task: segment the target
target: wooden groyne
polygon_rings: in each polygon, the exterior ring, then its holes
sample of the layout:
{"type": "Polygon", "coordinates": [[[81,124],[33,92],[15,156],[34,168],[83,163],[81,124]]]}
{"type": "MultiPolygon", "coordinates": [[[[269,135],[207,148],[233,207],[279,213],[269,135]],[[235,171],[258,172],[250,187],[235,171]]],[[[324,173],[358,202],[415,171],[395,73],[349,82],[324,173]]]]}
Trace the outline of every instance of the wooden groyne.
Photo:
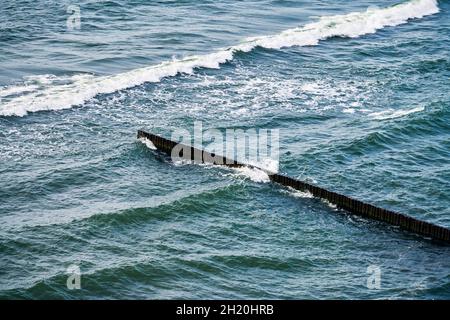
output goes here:
{"type": "MultiPolygon", "coordinates": [[[[279,184],[290,187],[297,190],[310,192],[315,197],[324,199],[340,208],[359,216],[384,222],[410,232],[435,240],[450,244],[450,229],[417,219],[404,214],[381,208],[338,193],[316,186],[312,184],[279,174],[269,174],[270,180],[279,184]]],[[[213,154],[190,146],[182,145],[178,143],[144,131],[139,130],[137,137],[142,138],[149,139],[157,149],[170,154],[175,146],[182,147],[181,149],[190,151],[184,157],[182,153],[178,156],[188,160],[195,160],[202,159],[202,162],[233,167],[247,167],[256,168],[253,166],[240,163],[235,160],[213,154]]],[[[257,168],[257,169],[264,171],[263,169],[257,168]]]]}

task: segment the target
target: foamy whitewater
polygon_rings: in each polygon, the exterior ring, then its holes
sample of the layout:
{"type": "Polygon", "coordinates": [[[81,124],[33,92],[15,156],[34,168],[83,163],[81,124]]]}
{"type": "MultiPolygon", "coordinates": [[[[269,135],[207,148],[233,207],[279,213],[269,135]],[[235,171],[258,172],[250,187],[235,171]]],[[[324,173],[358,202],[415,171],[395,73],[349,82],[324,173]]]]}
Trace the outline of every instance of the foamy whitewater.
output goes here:
{"type": "Polygon", "coordinates": [[[156,146],[152,143],[152,141],[146,138],[140,138],[139,141],[145,145],[145,146],[151,150],[157,150],[156,146]]]}
{"type": "MultiPolygon", "coordinates": [[[[278,172],[278,161],[271,159],[265,159],[258,162],[248,162],[249,166],[245,166],[231,169],[240,176],[244,176],[255,182],[264,182],[262,183],[270,182],[269,174],[274,174],[278,172]]],[[[151,150],[158,150],[155,146],[149,139],[145,138],[141,138],[138,140],[151,150]]],[[[189,165],[193,162],[183,160],[175,159],[174,164],[177,165],[189,165]]],[[[208,163],[204,164],[199,163],[200,165],[208,167],[210,166],[208,163]]]]}
{"type": "Polygon", "coordinates": [[[403,117],[413,113],[424,111],[426,109],[422,106],[407,110],[396,110],[390,109],[378,112],[374,112],[369,114],[373,119],[382,120],[393,119],[403,117]]]}
{"type": "Polygon", "coordinates": [[[439,9],[436,0],[414,0],[386,8],[370,8],[364,12],[353,12],[348,14],[322,17],[317,22],[309,23],[302,27],[287,30],[277,35],[250,38],[238,45],[209,54],[190,56],[179,60],[167,61],[157,65],[133,70],[128,72],[110,76],[97,76],[89,74],[82,74],[70,77],[58,77],[50,75],[37,76],[26,79],[23,84],[5,87],[0,90],[0,116],[24,116],[29,112],[33,112],[45,110],[58,110],[80,105],[99,94],[107,94],[139,85],[148,82],[159,82],[162,78],[174,76],[181,73],[192,74],[196,68],[210,68],[217,69],[222,64],[232,60],[236,52],[249,52],[258,46],[269,49],[278,49],[295,46],[316,46],[320,41],[333,37],[347,37],[354,38],[375,32],[381,28],[403,24],[410,20],[438,13],[439,9]]]}

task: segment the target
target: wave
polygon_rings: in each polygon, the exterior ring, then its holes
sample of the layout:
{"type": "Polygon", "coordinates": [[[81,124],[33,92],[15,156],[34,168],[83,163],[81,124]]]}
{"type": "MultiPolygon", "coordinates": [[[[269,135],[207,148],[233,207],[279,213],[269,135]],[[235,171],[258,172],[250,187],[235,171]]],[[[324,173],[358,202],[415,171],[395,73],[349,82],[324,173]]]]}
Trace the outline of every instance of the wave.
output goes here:
{"type": "Polygon", "coordinates": [[[244,166],[244,167],[235,168],[233,169],[237,174],[242,175],[251,180],[255,182],[260,182],[265,183],[270,182],[270,180],[269,176],[265,171],[257,169],[258,168],[252,168],[244,166]]]}
{"type": "Polygon", "coordinates": [[[390,109],[383,111],[371,113],[369,114],[373,119],[378,120],[385,120],[398,118],[403,117],[410,114],[420,112],[425,110],[424,106],[420,106],[415,108],[406,110],[402,109],[403,110],[398,110],[390,109]]]}
{"type": "Polygon", "coordinates": [[[296,198],[314,198],[313,194],[306,190],[307,191],[302,191],[295,189],[291,187],[287,187],[287,191],[286,189],[287,194],[296,198]]]}
{"type": "MultiPolygon", "coordinates": [[[[237,173],[239,175],[244,176],[255,182],[270,182],[269,174],[278,173],[279,164],[278,160],[270,159],[267,158],[260,161],[249,161],[247,162],[243,161],[241,162],[246,163],[250,166],[236,167],[238,168],[232,168],[233,172],[237,173]]],[[[139,138],[138,140],[145,145],[148,149],[153,150],[157,150],[156,146],[147,138],[139,138]]],[[[181,160],[174,162],[175,165],[182,165],[189,164],[192,162],[181,160]]],[[[209,164],[200,164],[208,167],[212,166],[209,164]]]]}
{"type": "Polygon", "coordinates": [[[158,82],[162,79],[180,74],[192,74],[198,68],[219,69],[221,64],[231,61],[237,52],[249,52],[258,47],[270,49],[278,49],[295,46],[312,46],[317,45],[319,41],[334,37],[347,37],[354,38],[367,34],[374,33],[378,30],[388,26],[396,26],[405,23],[409,20],[419,18],[439,12],[439,8],[436,0],[412,0],[398,5],[385,8],[370,8],[363,12],[354,12],[347,14],[321,17],[318,21],[296,28],[286,30],[276,35],[249,38],[235,46],[204,55],[196,55],[164,62],[157,65],[141,68],[111,76],[97,76],[85,74],[62,78],[46,75],[33,77],[15,89],[8,87],[0,89],[0,116],[25,116],[30,112],[65,109],[80,105],[100,94],[107,94],[139,85],[148,82],[158,82]],[[23,96],[9,95],[8,91],[13,92],[24,92],[23,96]]]}
{"type": "Polygon", "coordinates": [[[150,139],[144,138],[139,138],[138,140],[145,145],[148,149],[153,150],[157,150],[156,146],[154,145],[150,139]]]}

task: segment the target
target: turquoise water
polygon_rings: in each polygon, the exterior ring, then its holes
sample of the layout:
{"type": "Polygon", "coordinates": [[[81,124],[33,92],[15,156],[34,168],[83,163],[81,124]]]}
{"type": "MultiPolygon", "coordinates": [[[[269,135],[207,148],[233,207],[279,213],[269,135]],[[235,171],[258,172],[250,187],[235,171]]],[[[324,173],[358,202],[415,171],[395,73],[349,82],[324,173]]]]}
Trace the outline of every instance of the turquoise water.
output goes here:
{"type": "Polygon", "coordinates": [[[450,248],[372,221],[361,219],[337,210],[319,200],[272,184],[253,181],[252,176],[226,169],[173,164],[156,155],[135,138],[140,127],[168,137],[174,128],[192,130],[194,121],[202,121],[204,128],[263,128],[280,130],[280,171],[341,193],[450,228],[450,90],[450,2],[428,0],[398,1],[202,1],[79,1],[81,29],[67,30],[67,2],[37,0],[2,3],[0,17],[0,298],[142,298],[363,299],[397,298],[450,299],[450,248]],[[67,267],[77,264],[81,271],[81,290],[67,290],[67,267]],[[381,269],[381,288],[369,290],[367,268],[374,265],[381,269]]]}

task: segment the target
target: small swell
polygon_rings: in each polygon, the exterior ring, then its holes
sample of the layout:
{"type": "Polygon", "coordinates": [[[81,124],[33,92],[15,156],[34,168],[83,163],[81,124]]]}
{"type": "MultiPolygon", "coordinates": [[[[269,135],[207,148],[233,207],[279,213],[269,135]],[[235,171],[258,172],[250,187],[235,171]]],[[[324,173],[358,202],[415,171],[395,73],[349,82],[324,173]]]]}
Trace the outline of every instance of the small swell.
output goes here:
{"type": "Polygon", "coordinates": [[[382,120],[393,119],[403,117],[408,115],[414,113],[420,112],[425,110],[426,109],[422,106],[411,109],[404,109],[398,110],[390,109],[378,112],[370,113],[369,116],[377,120],[382,120]]]}

